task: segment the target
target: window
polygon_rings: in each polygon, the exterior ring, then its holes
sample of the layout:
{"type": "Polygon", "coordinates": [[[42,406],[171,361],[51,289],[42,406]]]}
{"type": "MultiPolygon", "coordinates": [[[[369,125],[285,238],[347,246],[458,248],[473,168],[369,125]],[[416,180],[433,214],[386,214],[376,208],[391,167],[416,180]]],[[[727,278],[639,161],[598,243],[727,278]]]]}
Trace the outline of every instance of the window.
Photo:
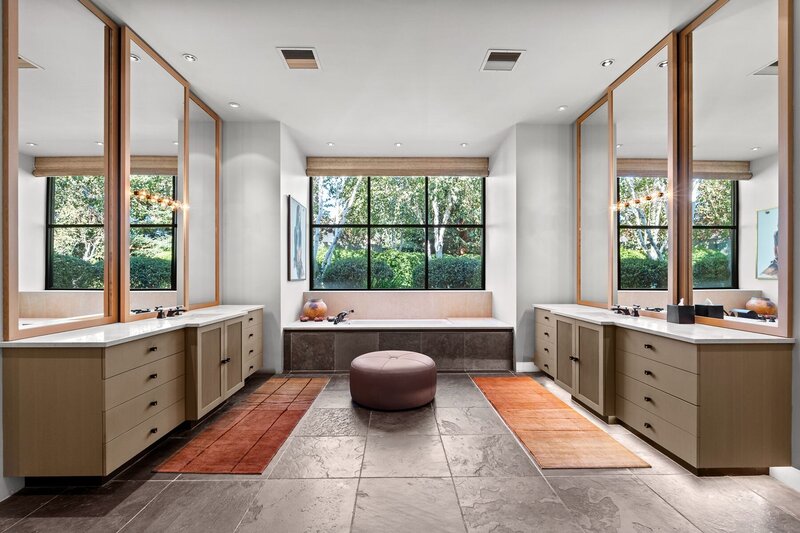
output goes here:
{"type": "MultiPolygon", "coordinates": [[[[144,202],[132,196],[130,210],[130,290],[176,290],[176,246],[177,212],[166,206],[148,202],[144,202]]],[[[142,190],[168,198],[175,198],[176,176],[164,175],[131,175],[130,180],[131,191],[142,190]]]]}
{"type": "Polygon", "coordinates": [[[311,178],[311,288],[321,290],[384,289],[484,289],[484,203],[485,179],[481,177],[458,177],[327,176],[311,178]]]}
{"type": "Polygon", "coordinates": [[[648,177],[620,176],[617,181],[618,217],[618,286],[619,290],[666,290],[668,282],[668,226],[666,194],[667,190],[667,177],[648,177]]]}
{"type": "Polygon", "coordinates": [[[692,208],[693,217],[692,246],[693,283],[695,289],[724,288],[738,288],[738,211],[737,206],[738,182],[734,180],[718,179],[693,179],[692,208]]]}
{"type": "Polygon", "coordinates": [[[47,236],[45,282],[45,290],[103,290],[104,284],[105,236],[104,232],[105,180],[103,176],[61,176],[47,178],[47,195],[46,199],[47,211],[46,230],[47,236]]]}

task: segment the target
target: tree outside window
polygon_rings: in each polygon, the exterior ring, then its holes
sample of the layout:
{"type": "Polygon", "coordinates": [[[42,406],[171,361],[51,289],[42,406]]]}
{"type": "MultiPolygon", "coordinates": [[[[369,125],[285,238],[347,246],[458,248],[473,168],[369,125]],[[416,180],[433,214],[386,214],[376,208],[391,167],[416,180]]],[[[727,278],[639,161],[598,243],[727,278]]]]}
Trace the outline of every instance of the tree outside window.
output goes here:
{"type": "MultiPolygon", "coordinates": [[[[157,204],[142,201],[132,196],[130,208],[130,290],[176,290],[176,244],[175,235],[177,227],[177,213],[170,208],[157,204]]],[[[168,175],[131,175],[130,180],[131,190],[144,190],[163,197],[175,198],[176,177],[168,175]]]]}

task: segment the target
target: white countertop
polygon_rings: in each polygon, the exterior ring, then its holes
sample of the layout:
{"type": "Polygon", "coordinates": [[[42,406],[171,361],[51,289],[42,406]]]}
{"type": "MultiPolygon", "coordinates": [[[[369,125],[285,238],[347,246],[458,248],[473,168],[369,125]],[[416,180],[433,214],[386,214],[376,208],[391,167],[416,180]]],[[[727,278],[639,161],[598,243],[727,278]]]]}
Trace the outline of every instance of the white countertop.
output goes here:
{"type": "Polygon", "coordinates": [[[389,329],[393,330],[444,329],[513,329],[512,325],[493,318],[450,318],[446,319],[352,319],[335,325],[329,321],[315,322],[311,321],[305,322],[296,321],[286,326],[283,330],[339,330],[343,331],[362,330],[380,330],[389,329]]]}
{"type": "Polygon", "coordinates": [[[264,305],[221,305],[187,312],[181,316],[162,319],[148,319],[126,323],[117,323],[12,341],[0,341],[0,348],[103,348],[125,343],[138,339],[187,327],[200,327],[246,315],[250,311],[263,309],[264,305]]]}
{"type": "Polygon", "coordinates": [[[661,319],[645,317],[633,317],[616,314],[611,311],[604,309],[574,304],[534,304],[533,307],[547,310],[554,314],[587,322],[600,325],[614,325],[670,338],[695,344],[794,344],[794,339],[737,330],[700,324],[674,324],[661,319]]]}

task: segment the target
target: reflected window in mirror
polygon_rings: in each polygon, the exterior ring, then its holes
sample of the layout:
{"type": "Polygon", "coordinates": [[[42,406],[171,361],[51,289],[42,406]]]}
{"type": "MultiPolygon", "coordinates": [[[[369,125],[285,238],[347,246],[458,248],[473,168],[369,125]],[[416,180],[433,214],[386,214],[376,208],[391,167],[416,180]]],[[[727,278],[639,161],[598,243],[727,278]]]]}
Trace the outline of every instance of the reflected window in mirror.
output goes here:
{"type": "Polygon", "coordinates": [[[693,247],[692,251],[693,283],[695,289],[738,289],[738,220],[737,211],[738,185],[736,181],[720,179],[694,179],[692,191],[692,210],[693,216],[692,241],[693,247]]]}
{"type": "Polygon", "coordinates": [[[667,197],[668,185],[666,177],[620,176],[617,181],[618,245],[618,286],[620,290],[668,290],[668,230],[667,197]]]}
{"type": "Polygon", "coordinates": [[[178,205],[174,201],[177,179],[175,175],[132,175],[130,183],[134,193],[131,198],[130,213],[130,291],[149,291],[168,290],[173,291],[177,289],[176,237],[178,205]]]}

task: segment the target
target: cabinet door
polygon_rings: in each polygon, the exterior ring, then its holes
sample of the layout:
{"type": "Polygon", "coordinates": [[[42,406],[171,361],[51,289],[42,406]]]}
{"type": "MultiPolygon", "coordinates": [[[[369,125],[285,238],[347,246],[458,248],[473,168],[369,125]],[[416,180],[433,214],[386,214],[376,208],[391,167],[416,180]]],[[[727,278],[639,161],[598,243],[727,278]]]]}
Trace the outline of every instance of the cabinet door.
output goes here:
{"type": "Polygon", "coordinates": [[[573,344],[574,336],[574,321],[569,319],[556,318],[556,364],[555,379],[561,387],[572,393],[573,387],[573,368],[572,359],[574,352],[573,344]]]}
{"type": "Polygon", "coordinates": [[[574,394],[595,409],[601,412],[601,380],[603,360],[602,345],[603,328],[599,326],[581,322],[577,322],[575,326],[575,349],[577,360],[575,364],[576,368],[574,386],[574,394]]]}
{"type": "Polygon", "coordinates": [[[224,393],[223,388],[223,366],[222,362],[224,350],[224,325],[220,323],[199,330],[198,348],[199,386],[199,415],[205,414],[205,410],[212,407],[222,399],[224,393]]]}
{"type": "Polygon", "coordinates": [[[232,394],[242,386],[242,372],[244,345],[244,319],[236,319],[225,322],[225,349],[223,363],[224,361],[224,389],[226,397],[232,394]]]}

